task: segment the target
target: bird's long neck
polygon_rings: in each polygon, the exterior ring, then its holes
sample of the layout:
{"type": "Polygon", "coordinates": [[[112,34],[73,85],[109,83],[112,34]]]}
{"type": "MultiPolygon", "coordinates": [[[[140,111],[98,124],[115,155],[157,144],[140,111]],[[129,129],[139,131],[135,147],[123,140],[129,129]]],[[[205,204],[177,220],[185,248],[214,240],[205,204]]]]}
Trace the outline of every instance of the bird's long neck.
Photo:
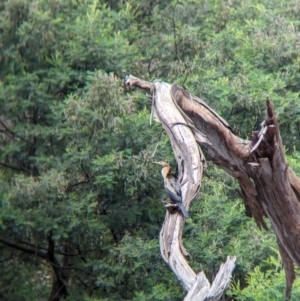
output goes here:
{"type": "Polygon", "coordinates": [[[170,166],[166,166],[162,168],[161,173],[164,179],[165,178],[166,179],[169,175],[171,173],[171,169],[170,166]]]}

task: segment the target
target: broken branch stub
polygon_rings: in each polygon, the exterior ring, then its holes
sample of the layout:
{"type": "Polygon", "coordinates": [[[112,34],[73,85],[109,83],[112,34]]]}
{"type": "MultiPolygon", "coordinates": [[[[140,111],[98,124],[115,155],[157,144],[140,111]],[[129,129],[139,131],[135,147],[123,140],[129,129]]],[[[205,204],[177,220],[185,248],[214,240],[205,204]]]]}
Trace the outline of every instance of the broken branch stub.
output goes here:
{"type": "Polygon", "coordinates": [[[300,197],[300,180],[288,165],[288,163],[285,157],[277,120],[274,110],[270,103],[269,99],[266,100],[267,111],[267,115],[265,119],[265,125],[267,128],[263,135],[263,140],[254,153],[254,158],[259,164],[257,173],[248,172],[255,184],[257,191],[257,197],[271,222],[272,228],[276,235],[278,245],[286,275],[286,297],[289,298],[291,293],[292,284],[295,278],[293,263],[300,266],[300,197]]]}
{"type": "MultiPolygon", "coordinates": [[[[170,139],[178,167],[183,203],[187,211],[190,204],[199,191],[205,160],[201,150],[198,145],[200,142],[204,144],[211,144],[202,133],[196,128],[191,120],[180,108],[174,98],[172,91],[172,85],[157,81],[152,84],[143,81],[132,76],[127,76],[125,80],[125,85],[138,87],[150,90],[152,94],[153,107],[154,113],[159,122],[161,122],[170,139]]],[[[160,245],[162,257],[170,267],[188,293],[184,300],[192,301],[217,300],[221,297],[228,286],[230,281],[231,275],[235,265],[235,258],[228,258],[225,264],[221,266],[218,274],[211,286],[203,271],[197,275],[189,265],[184,257],[187,253],[182,244],[182,232],[184,224],[184,218],[180,213],[171,214],[167,211],[165,219],[160,234],[160,245]]]]}

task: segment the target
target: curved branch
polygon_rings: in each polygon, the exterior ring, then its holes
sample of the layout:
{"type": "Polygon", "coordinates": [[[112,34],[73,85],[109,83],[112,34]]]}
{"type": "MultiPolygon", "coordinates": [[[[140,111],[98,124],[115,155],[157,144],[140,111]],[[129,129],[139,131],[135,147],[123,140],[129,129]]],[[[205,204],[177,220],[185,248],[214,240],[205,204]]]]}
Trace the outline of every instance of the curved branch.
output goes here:
{"type": "MultiPolygon", "coordinates": [[[[192,121],[183,111],[178,105],[172,91],[173,86],[169,84],[157,81],[152,84],[143,81],[132,76],[128,76],[125,80],[126,86],[135,86],[152,91],[152,97],[154,114],[169,136],[177,163],[183,204],[187,211],[192,201],[199,192],[203,169],[205,163],[205,159],[198,145],[199,142],[210,144],[204,134],[195,127],[192,121]]],[[[188,293],[185,299],[190,301],[197,300],[215,300],[222,296],[229,283],[232,271],[235,265],[235,258],[228,258],[225,264],[221,266],[219,273],[211,285],[202,271],[198,276],[191,268],[184,257],[188,254],[182,244],[182,232],[184,225],[184,219],[182,215],[178,213],[171,214],[168,210],[160,234],[160,245],[162,257],[176,275],[183,286],[188,293]]]]}
{"type": "MultiPolygon", "coordinates": [[[[270,103],[269,99],[266,100],[267,113],[261,132],[253,132],[252,141],[240,139],[225,121],[204,102],[180,86],[155,82],[151,84],[131,76],[125,79],[126,85],[150,90],[153,95],[153,105],[157,116],[170,138],[175,155],[183,181],[181,186],[184,191],[184,182],[189,188],[194,178],[201,180],[201,176],[191,176],[204,161],[201,150],[197,151],[199,158],[195,158],[195,149],[194,145],[195,141],[206,149],[207,154],[213,162],[239,181],[241,189],[240,195],[260,228],[268,229],[263,217],[267,216],[270,220],[272,227],[276,235],[286,274],[286,297],[290,296],[292,284],[295,278],[293,263],[300,265],[300,180],[288,165],[284,152],[275,112],[270,103]]],[[[184,222],[178,216],[167,213],[160,237],[161,248],[163,257],[188,291],[187,299],[198,294],[194,292],[195,287],[200,287],[199,292],[203,290],[207,293],[209,292],[208,281],[203,274],[196,276],[184,259],[184,254],[181,242],[181,234],[184,222]]],[[[187,209],[194,196],[186,194],[183,200],[187,209]]],[[[228,260],[227,271],[231,275],[233,261],[228,260]]],[[[192,190],[192,194],[198,191],[192,190]]]]}

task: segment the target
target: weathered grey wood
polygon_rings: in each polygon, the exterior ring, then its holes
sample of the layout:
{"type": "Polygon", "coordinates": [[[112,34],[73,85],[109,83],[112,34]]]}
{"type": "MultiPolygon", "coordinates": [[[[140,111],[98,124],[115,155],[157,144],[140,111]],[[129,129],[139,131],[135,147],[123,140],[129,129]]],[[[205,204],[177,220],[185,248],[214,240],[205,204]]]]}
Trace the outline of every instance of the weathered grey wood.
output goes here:
{"type": "MultiPolygon", "coordinates": [[[[129,75],[125,80],[126,86],[135,86],[151,90],[152,96],[154,114],[169,136],[177,163],[178,167],[183,203],[188,211],[190,204],[199,191],[205,159],[197,143],[210,144],[203,133],[196,129],[191,121],[184,113],[174,101],[171,91],[172,85],[157,81],[151,85],[129,75]]],[[[170,267],[188,293],[185,299],[190,301],[197,300],[216,300],[220,298],[228,286],[232,271],[234,267],[235,258],[231,259],[228,258],[226,263],[222,265],[219,272],[212,285],[208,281],[203,271],[197,276],[184,257],[188,254],[182,244],[182,230],[184,226],[184,217],[179,213],[171,214],[167,211],[163,225],[160,234],[160,245],[162,257],[170,267]]]]}
{"type": "MultiPolygon", "coordinates": [[[[181,186],[181,190],[183,203],[187,211],[191,202],[200,189],[200,184],[202,176],[203,166],[197,144],[190,128],[182,125],[185,121],[174,103],[170,93],[171,85],[161,82],[155,82],[152,87],[153,91],[153,107],[158,118],[170,138],[176,160],[178,165],[179,179],[181,186]]],[[[161,254],[172,270],[177,276],[186,290],[189,291],[196,279],[196,275],[188,264],[181,249],[181,239],[184,222],[184,217],[180,214],[171,214],[167,211],[164,223],[160,235],[160,240],[161,254]]]]}
{"type": "Polygon", "coordinates": [[[218,301],[222,296],[230,283],[231,277],[232,272],[235,266],[235,262],[236,258],[234,256],[233,258],[227,257],[225,264],[221,264],[220,268],[212,284],[210,284],[203,272],[200,272],[197,276],[197,280],[194,285],[185,297],[184,301],[194,301],[198,300],[209,301],[218,301]]]}
{"type": "Polygon", "coordinates": [[[258,198],[271,222],[272,227],[275,232],[286,275],[286,298],[290,297],[292,285],[295,278],[293,262],[300,267],[300,207],[299,202],[300,188],[300,181],[288,165],[285,156],[276,116],[274,110],[271,105],[269,99],[266,100],[267,112],[265,122],[267,129],[264,134],[264,137],[255,154],[255,159],[260,163],[259,167],[259,172],[254,174],[249,173],[256,186],[258,198]]]}
{"type": "Polygon", "coordinates": [[[266,101],[267,111],[266,119],[262,124],[262,129],[259,133],[255,133],[252,141],[243,140],[236,136],[222,119],[198,98],[192,95],[180,86],[173,85],[172,90],[175,100],[180,108],[188,117],[193,122],[194,126],[206,136],[210,143],[201,145],[206,148],[207,154],[211,157],[212,161],[238,180],[241,187],[241,195],[245,203],[249,208],[259,227],[267,228],[262,216],[269,217],[273,229],[276,235],[285,270],[287,283],[286,290],[286,297],[290,296],[291,287],[295,277],[291,260],[300,267],[300,181],[289,167],[285,158],[276,116],[269,100],[266,101]]]}
{"type": "MultiPolygon", "coordinates": [[[[269,100],[266,99],[267,113],[260,132],[254,132],[251,141],[239,138],[225,121],[204,102],[180,86],[174,84],[165,90],[158,90],[160,94],[168,95],[168,99],[172,100],[183,120],[170,120],[167,126],[163,124],[168,118],[168,108],[160,120],[170,137],[176,156],[183,151],[189,153],[189,151],[183,149],[181,145],[175,142],[178,138],[173,135],[173,127],[184,127],[189,128],[197,143],[206,149],[207,154],[213,162],[239,181],[241,189],[239,193],[260,228],[268,229],[263,217],[268,217],[271,222],[272,229],[275,232],[286,275],[286,297],[290,296],[292,284],[295,278],[293,263],[300,267],[300,180],[288,165],[284,153],[276,116],[269,100]],[[170,122],[176,123],[170,129],[170,122]]],[[[201,291],[207,291],[206,281],[201,273],[191,287],[192,280],[186,286],[189,290],[190,299],[201,291]],[[198,280],[203,286],[197,284],[198,280]]],[[[175,229],[180,236],[183,223],[169,222],[167,216],[164,225],[168,227],[164,231],[175,229]]],[[[128,85],[146,87],[157,93],[153,85],[147,83],[146,85],[139,80],[129,78],[128,85]]],[[[186,160],[189,169],[193,170],[192,164],[186,160]]],[[[174,249],[169,247],[164,249],[173,253],[174,249]]],[[[200,151],[200,160],[203,164],[202,154],[200,151]]],[[[168,253],[165,260],[173,256],[168,253]]],[[[188,198],[187,205],[189,206],[190,199],[188,198]]],[[[172,113],[176,111],[173,106],[172,113]]],[[[155,99],[159,99],[156,94],[155,99]]],[[[160,96],[161,100],[165,96],[160,96]]]]}

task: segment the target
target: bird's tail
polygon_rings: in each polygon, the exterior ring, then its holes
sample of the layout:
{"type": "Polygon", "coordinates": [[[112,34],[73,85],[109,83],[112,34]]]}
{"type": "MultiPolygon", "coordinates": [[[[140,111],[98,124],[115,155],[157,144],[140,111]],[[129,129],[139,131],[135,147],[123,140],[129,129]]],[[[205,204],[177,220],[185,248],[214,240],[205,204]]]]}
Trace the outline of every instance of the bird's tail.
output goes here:
{"type": "Polygon", "coordinates": [[[179,207],[182,214],[185,218],[189,218],[188,212],[186,210],[183,204],[181,203],[179,203],[179,207]]]}

